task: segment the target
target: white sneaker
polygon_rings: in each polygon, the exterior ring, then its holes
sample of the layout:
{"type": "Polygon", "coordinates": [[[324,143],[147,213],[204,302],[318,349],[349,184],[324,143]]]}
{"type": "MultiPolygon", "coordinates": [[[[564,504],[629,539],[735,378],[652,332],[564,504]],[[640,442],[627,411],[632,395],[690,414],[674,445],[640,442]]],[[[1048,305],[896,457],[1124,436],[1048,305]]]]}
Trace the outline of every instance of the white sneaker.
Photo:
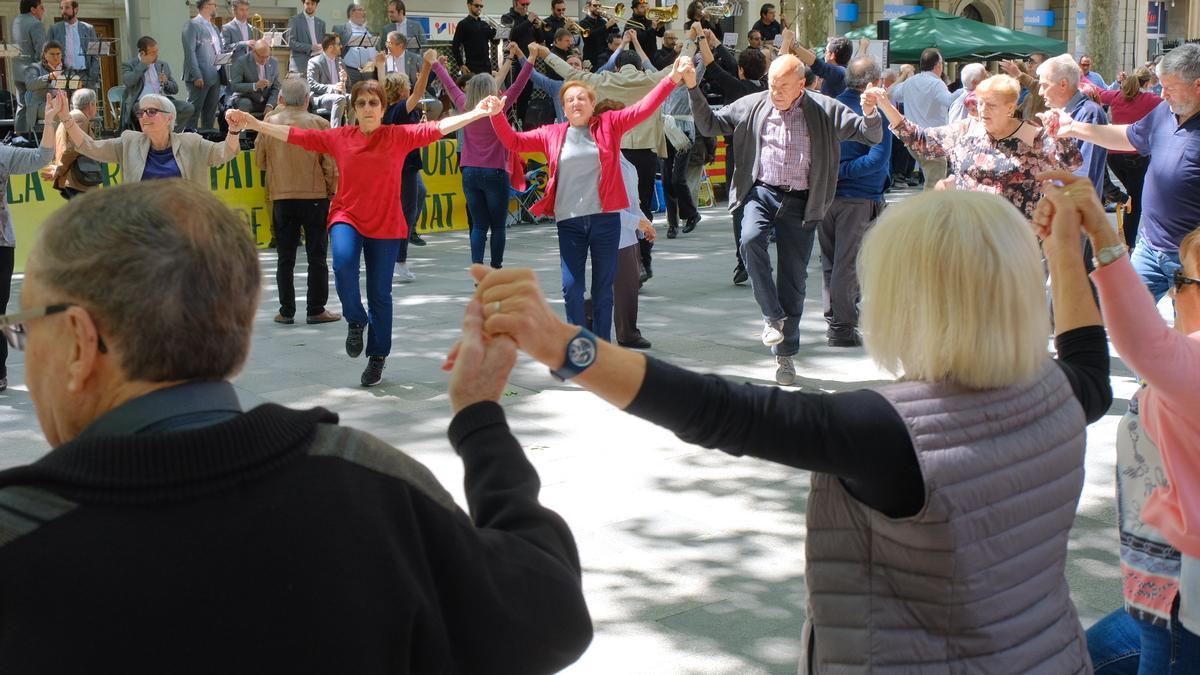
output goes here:
{"type": "Polygon", "coordinates": [[[397,280],[404,283],[415,281],[415,275],[408,267],[406,263],[398,263],[396,265],[396,269],[395,273],[397,280]]]}
{"type": "Polygon", "coordinates": [[[784,341],[784,336],[780,329],[780,327],[777,323],[781,324],[783,322],[778,322],[766,321],[762,333],[762,341],[765,346],[774,346],[779,344],[784,341]]]}
{"type": "Polygon", "coordinates": [[[778,365],[775,377],[777,384],[786,386],[795,383],[796,373],[792,357],[788,356],[777,356],[776,359],[778,365]]]}

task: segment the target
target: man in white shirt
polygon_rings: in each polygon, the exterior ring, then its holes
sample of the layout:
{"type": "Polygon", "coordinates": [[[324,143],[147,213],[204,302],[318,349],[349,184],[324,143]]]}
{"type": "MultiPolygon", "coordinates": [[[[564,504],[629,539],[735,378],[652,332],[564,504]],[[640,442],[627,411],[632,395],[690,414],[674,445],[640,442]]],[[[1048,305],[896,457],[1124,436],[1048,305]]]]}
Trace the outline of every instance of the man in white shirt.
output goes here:
{"type": "Polygon", "coordinates": [[[89,45],[96,41],[97,35],[93,26],[78,19],[78,0],[60,0],[60,9],[62,21],[56,23],[49,29],[49,39],[59,42],[63,47],[63,57],[66,68],[84,79],[83,87],[97,89],[100,82],[100,70],[99,57],[95,55],[87,55],[86,51],[89,45]]]}
{"type": "Polygon", "coordinates": [[[214,129],[216,125],[216,114],[219,101],[220,73],[215,61],[221,50],[221,38],[212,20],[216,10],[215,0],[197,0],[198,15],[187,23],[183,35],[184,61],[184,77],[189,93],[188,101],[196,111],[196,126],[200,129],[214,129]]]}
{"type": "Polygon", "coordinates": [[[363,42],[368,46],[356,47],[349,46],[352,40],[356,41],[363,36],[370,37],[370,32],[366,25],[366,8],[361,4],[355,2],[349,5],[347,12],[347,23],[335,27],[333,31],[340,36],[343,50],[342,59],[349,77],[348,89],[352,89],[356,83],[369,77],[361,69],[374,61],[376,53],[373,41],[363,42]]]}
{"type": "MultiPolygon", "coordinates": [[[[940,53],[936,48],[927,48],[922,53],[919,65],[920,73],[892,87],[888,92],[894,104],[904,103],[904,116],[921,128],[933,128],[947,125],[949,109],[954,100],[942,78],[944,62],[940,53]]],[[[924,177],[926,190],[932,190],[947,174],[947,162],[945,158],[927,159],[918,156],[909,149],[908,151],[920,165],[924,177]]]]}

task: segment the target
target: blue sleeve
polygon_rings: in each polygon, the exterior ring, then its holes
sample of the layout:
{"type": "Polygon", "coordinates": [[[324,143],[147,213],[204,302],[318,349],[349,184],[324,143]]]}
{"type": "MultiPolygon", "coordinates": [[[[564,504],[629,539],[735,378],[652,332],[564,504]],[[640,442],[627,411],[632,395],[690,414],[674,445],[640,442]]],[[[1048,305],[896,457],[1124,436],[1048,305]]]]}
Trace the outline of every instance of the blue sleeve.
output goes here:
{"type": "Polygon", "coordinates": [[[881,169],[889,164],[891,160],[891,150],[893,135],[885,126],[881,141],[871,147],[867,154],[852,160],[841,161],[839,165],[838,179],[851,179],[871,174],[881,169]]]}
{"type": "Polygon", "coordinates": [[[824,78],[829,76],[827,75],[835,68],[839,66],[827,64],[822,58],[817,58],[810,68],[816,76],[824,78]]]}
{"type": "Polygon", "coordinates": [[[1155,125],[1158,119],[1160,109],[1168,104],[1164,101],[1155,109],[1135,123],[1128,126],[1126,131],[1127,139],[1140,155],[1151,155],[1151,141],[1155,125]]]}
{"type": "Polygon", "coordinates": [[[614,70],[616,61],[618,57],[625,47],[623,45],[613,52],[606,63],[597,69],[596,73],[610,71],[614,70]]]}

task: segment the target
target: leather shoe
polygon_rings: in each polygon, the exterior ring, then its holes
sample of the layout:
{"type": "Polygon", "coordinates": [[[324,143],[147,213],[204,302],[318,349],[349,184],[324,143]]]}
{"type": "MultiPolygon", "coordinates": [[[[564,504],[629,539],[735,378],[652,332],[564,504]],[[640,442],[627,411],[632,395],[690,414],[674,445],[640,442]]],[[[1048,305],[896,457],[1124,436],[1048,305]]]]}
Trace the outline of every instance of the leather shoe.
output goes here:
{"type": "Polygon", "coordinates": [[[410,232],[408,241],[410,245],[419,246],[425,246],[427,242],[415,231],[410,232]]]}
{"type": "Polygon", "coordinates": [[[848,334],[830,335],[827,336],[827,345],[835,347],[855,347],[862,346],[863,342],[860,334],[856,332],[848,334]]]}
{"type": "Polygon", "coordinates": [[[688,219],[682,228],[682,232],[686,234],[694,231],[701,219],[701,214],[696,214],[696,215],[688,219]]]}
{"type": "Polygon", "coordinates": [[[640,336],[635,339],[628,341],[619,341],[618,344],[622,347],[634,349],[649,349],[651,346],[651,342],[643,337],[640,336]]]}
{"type": "Polygon", "coordinates": [[[320,324],[340,321],[342,317],[341,314],[332,312],[327,310],[319,314],[306,317],[306,324],[320,324]]]}
{"type": "Polygon", "coordinates": [[[280,313],[277,313],[273,320],[276,323],[287,325],[291,325],[295,323],[294,318],[285,316],[280,313]]]}
{"type": "Polygon", "coordinates": [[[678,227],[674,225],[668,225],[667,236],[670,239],[675,239],[678,235],[678,227]]]}
{"type": "Polygon", "coordinates": [[[743,265],[737,265],[733,275],[733,283],[737,285],[745,284],[748,280],[748,273],[743,265]]]}

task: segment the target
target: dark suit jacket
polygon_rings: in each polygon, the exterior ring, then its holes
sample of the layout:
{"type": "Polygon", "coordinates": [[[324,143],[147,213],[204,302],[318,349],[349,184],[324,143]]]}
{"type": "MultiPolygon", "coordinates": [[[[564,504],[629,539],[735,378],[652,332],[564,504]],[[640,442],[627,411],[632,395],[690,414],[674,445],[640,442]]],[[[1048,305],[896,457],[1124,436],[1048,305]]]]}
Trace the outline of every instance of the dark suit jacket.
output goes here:
{"type": "Polygon", "coordinates": [[[259,78],[258,65],[253,53],[248,53],[242,57],[235,60],[232,65],[230,79],[230,87],[233,92],[233,101],[240,97],[249,98],[257,108],[268,104],[273,108],[277,106],[277,101],[282,84],[277,60],[273,57],[269,57],[265,66],[266,79],[271,83],[266,89],[260,90],[255,87],[259,78]]]}
{"type": "Polygon", "coordinates": [[[312,53],[312,44],[320,44],[322,36],[326,33],[326,25],[323,19],[314,16],[314,26],[316,34],[310,34],[304,13],[302,12],[289,18],[287,37],[291,53],[291,62],[289,67],[291,72],[307,73],[307,65],[312,53]]]}
{"type": "MultiPolygon", "coordinates": [[[[121,76],[122,82],[126,88],[121,106],[122,119],[126,125],[130,122],[129,116],[144,92],[145,84],[144,78],[149,66],[142,63],[138,57],[123,63],[121,67],[121,76]]],[[[161,93],[166,96],[171,97],[179,94],[179,83],[173,78],[169,64],[160,60],[154,64],[156,72],[166,75],[166,83],[161,86],[161,93]]]]}
{"type": "MultiPolygon", "coordinates": [[[[80,47],[84,54],[85,63],[86,79],[90,86],[98,86],[100,79],[100,60],[98,56],[92,55],[87,55],[86,51],[89,45],[97,39],[96,31],[92,25],[83,21],[77,21],[78,30],[80,41],[80,47]]],[[[58,21],[52,25],[49,31],[49,39],[59,42],[63,47],[63,54],[64,62],[68,61],[66,52],[67,44],[67,26],[65,21],[58,21]]]]}

